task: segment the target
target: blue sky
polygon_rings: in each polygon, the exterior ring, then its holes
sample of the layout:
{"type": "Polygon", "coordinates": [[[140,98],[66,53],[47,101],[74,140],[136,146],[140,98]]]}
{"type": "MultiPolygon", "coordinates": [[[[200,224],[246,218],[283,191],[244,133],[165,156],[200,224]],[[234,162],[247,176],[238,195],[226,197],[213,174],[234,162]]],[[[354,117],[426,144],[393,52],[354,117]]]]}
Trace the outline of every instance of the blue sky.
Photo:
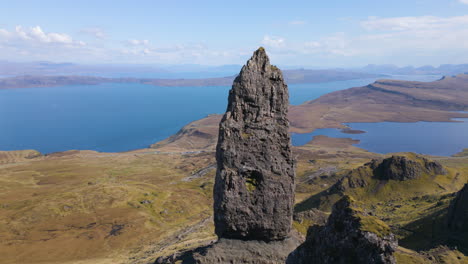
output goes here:
{"type": "Polygon", "coordinates": [[[468,0],[403,0],[383,1],[379,0],[277,1],[202,1],[113,0],[88,1],[48,0],[35,1],[2,0],[0,12],[0,60],[21,61],[36,61],[40,60],[83,63],[196,64],[211,65],[242,64],[258,46],[264,46],[275,64],[287,66],[322,67],[353,67],[369,64],[430,65],[468,63],[468,0]]]}

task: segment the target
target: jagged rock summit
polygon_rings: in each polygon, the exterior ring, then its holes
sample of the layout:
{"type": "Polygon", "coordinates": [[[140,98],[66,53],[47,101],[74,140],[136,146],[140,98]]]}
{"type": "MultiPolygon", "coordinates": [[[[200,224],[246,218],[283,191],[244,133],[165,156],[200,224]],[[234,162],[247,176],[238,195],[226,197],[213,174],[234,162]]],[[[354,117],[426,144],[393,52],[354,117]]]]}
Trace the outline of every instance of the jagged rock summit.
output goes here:
{"type": "Polygon", "coordinates": [[[288,256],[287,264],[359,264],[363,263],[376,264],[396,264],[394,253],[398,246],[397,240],[386,224],[368,213],[350,196],[345,196],[333,206],[333,210],[325,226],[313,226],[309,228],[306,241],[288,256]]]}
{"type": "Polygon", "coordinates": [[[263,48],[259,48],[243,68],[234,82],[229,94],[227,110],[220,124],[216,156],[217,162],[217,171],[214,189],[214,210],[215,232],[220,238],[230,238],[248,240],[261,240],[266,241],[281,240],[287,237],[290,232],[293,211],[294,193],[295,164],[291,151],[290,136],[288,132],[289,124],[287,117],[289,101],[288,88],[284,81],[282,73],[278,68],[270,64],[268,56],[263,48]]]}

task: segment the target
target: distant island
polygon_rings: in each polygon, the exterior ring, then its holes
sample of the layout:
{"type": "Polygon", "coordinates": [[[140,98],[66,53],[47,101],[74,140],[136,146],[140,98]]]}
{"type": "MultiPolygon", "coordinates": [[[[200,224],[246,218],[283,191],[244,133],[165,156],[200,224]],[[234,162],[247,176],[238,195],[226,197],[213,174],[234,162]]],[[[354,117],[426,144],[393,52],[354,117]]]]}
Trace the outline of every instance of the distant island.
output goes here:
{"type": "Polygon", "coordinates": [[[418,67],[411,66],[399,67],[395,65],[390,64],[380,65],[370,64],[364,67],[354,69],[355,71],[380,74],[384,73],[392,75],[455,75],[468,72],[468,64],[444,64],[436,67],[429,65],[418,67]]]}
{"type": "MultiPolygon", "coordinates": [[[[70,85],[94,85],[104,83],[138,83],[164,87],[211,86],[230,86],[235,78],[240,65],[209,66],[193,65],[187,65],[178,67],[141,65],[81,65],[70,63],[37,62],[25,63],[17,63],[0,61],[0,88],[6,89],[61,86],[70,85]],[[162,76],[165,78],[142,78],[141,75],[148,76],[162,76]],[[104,77],[106,76],[136,76],[134,77],[104,77]],[[184,75],[190,78],[177,78],[184,75]]],[[[418,67],[411,66],[401,67],[394,65],[377,65],[371,64],[364,67],[346,69],[342,68],[324,69],[291,69],[283,70],[284,78],[288,84],[318,83],[324,82],[341,81],[369,78],[384,78],[390,75],[442,75],[451,76],[468,72],[468,64],[462,64],[456,65],[448,64],[435,67],[430,65],[418,67]]]]}
{"type": "MultiPolygon", "coordinates": [[[[430,82],[403,81],[393,80],[379,80],[366,86],[347,89],[326,94],[312,101],[306,102],[300,105],[291,105],[289,109],[290,132],[301,133],[307,133],[322,128],[334,128],[343,129],[345,133],[356,134],[364,131],[350,130],[344,123],[404,122],[416,122],[420,121],[437,122],[453,122],[452,118],[467,118],[468,114],[455,111],[466,111],[468,107],[468,74],[460,74],[454,77],[445,77],[438,81],[430,82]]],[[[185,126],[176,134],[162,141],[156,143],[151,146],[163,151],[189,151],[213,149],[216,143],[219,123],[222,115],[211,115],[203,119],[195,121],[185,126]]]]}
{"type": "MultiPolygon", "coordinates": [[[[226,77],[213,78],[187,79],[168,79],[146,78],[110,78],[91,76],[73,76],[25,75],[20,76],[10,77],[0,79],[0,89],[30,88],[37,87],[47,87],[71,85],[94,85],[104,83],[138,83],[151,85],[168,87],[193,86],[197,87],[204,86],[230,86],[235,78],[235,75],[226,77]]],[[[341,70],[313,70],[299,69],[297,70],[285,70],[284,75],[286,80],[289,84],[312,83],[317,83],[335,81],[341,81],[366,78],[375,78],[384,77],[387,75],[368,73],[356,72],[341,70]]]]}

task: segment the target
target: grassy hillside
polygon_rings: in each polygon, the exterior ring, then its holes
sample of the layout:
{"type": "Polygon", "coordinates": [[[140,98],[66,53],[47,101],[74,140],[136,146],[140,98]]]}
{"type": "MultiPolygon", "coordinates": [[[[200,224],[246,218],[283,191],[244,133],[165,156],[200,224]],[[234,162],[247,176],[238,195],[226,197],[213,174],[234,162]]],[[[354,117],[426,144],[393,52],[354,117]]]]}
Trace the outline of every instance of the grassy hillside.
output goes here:
{"type": "Polygon", "coordinates": [[[83,260],[90,259],[91,264],[97,259],[107,259],[112,263],[117,260],[125,261],[130,251],[144,252],[146,247],[163,250],[173,243],[186,240],[195,243],[200,238],[192,238],[184,233],[202,227],[202,239],[212,239],[210,224],[212,180],[214,173],[213,168],[200,178],[194,177],[186,179],[202,168],[211,165],[213,161],[212,154],[204,154],[188,156],[181,155],[157,154],[150,152],[118,153],[100,153],[89,151],[72,151],[15,162],[4,162],[0,167],[0,252],[2,256],[2,263],[63,263],[70,260],[83,260]]]}
{"type": "MultiPolygon", "coordinates": [[[[159,153],[149,149],[123,153],[100,153],[92,151],[71,151],[43,156],[31,151],[0,153],[0,228],[2,263],[149,263],[157,257],[179,249],[193,247],[215,239],[212,224],[212,186],[215,172],[213,152],[184,154],[178,153],[159,153]]],[[[389,225],[401,240],[401,245],[410,249],[402,249],[397,258],[414,261],[422,257],[410,250],[429,249],[426,242],[432,231],[427,225],[445,209],[456,191],[468,178],[468,157],[438,159],[446,168],[450,174],[433,178],[424,178],[409,182],[387,182],[384,186],[372,180],[366,188],[351,190],[352,195],[374,212],[377,217],[389,225]]],[[[317,208],[327,211],[329,205],[339,196],[325,195],[326,191],[345,175],[374,158],[384,157],[352,146],[350,140],[319,137],[307,145],[293,149],[298,160],[297,173],[297,207],[304,211],[314,207],[309,204],[316,197],[320,197],[317,208]]],[[[315,218],[300,217],[293,225],[300,231],[305,231],[308,226],[319,221],[315,218]]],[[[440,251],[451,256],[459,254],[452,250],[440,251]]]]}

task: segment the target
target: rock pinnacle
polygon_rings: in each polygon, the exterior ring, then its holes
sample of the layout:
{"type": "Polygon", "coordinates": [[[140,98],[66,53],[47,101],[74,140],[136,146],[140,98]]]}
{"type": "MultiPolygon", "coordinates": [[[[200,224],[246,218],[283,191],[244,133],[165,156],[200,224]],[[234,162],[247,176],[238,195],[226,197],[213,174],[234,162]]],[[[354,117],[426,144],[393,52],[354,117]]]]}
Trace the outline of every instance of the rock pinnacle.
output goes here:
{"type": "Polygon", "coordinates": [[[214,189],[214,217],[216,234],[221,238],[233,238],[247,240],[262,240],[266,241],[281,240],[287,237],[290,231],[292,218],[294,198],[294,191],[295,163],[292,156],[287,115],[289,102],[288,89],[284,81],[282,73],[277,67],[271,65],[265,50],[261,47],[256,51],[243,67],[239,75],[235,80],[229,94],[227,110],[220,124],[216,157],[218,165],[214,189]]]}

